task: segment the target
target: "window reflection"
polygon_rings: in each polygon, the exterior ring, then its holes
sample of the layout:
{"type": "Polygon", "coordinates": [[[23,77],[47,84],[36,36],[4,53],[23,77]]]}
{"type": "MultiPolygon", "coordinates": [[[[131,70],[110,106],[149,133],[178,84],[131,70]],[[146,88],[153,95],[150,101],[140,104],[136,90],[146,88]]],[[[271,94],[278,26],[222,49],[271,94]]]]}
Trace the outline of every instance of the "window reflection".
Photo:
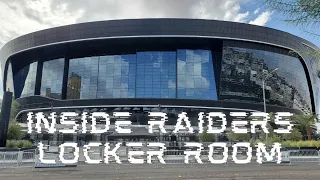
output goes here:
{"type": "Polygon", "coordinates": [[[97,94],[98,80],[98,67],[99,57],[86,57],[84,58],[71,59],[70,61],[69,68],[69,73],[67,91],[67,98],[70,99],[95,99],[97,94]]]}
{"type": "Polygon", "coordinates": [[[316,54],[313,49],[306,48],[298,52],[302,53],[302,55],[304,58],[307,66],[309,70],[309,74],[313,85],[313,91],[315,107],[316,108],[315,110],[316,114],[319,114],[320,110],[320,84],[319,77],[320,61],[320,57],[313,55],[316,54]]]}
{"type": "Polygon", "coordinates": [[[108,98],[133,98],[135,94],[135,73],[136,59],[135,55],[117,55],[111,56],[90,57],[74,59],[70,59],[67,98],[69,99],[85,99],[108,98]]]}
{"type": "Polygon", "coordinates": [[[6,84],[6,90],[4,91],[8,91],[13,92],[13,96],[14,94],[14,89],[13,78],[12,67],[11,62],[8,66],[6,84]]]}
{"type": "Polygon", "coordinates": [[[240,101],[262,103],[263,99],[262,92],[262,79],[274,69],[278,68],[280,69],[271,75],[266,82],[266,99],[268,104],[281,106],[298,109],[307,112],[311,112],[311,101],[306,76],[302,64],[297,58],[280,54],[258,50],[229,47],[225,47],[223,51],[223,56],[221,80],[221,99],[223,100],[240,101]]]}
{"type": "Polygon", "coordinates": [[[53,60],[44,62],[43,65],[42,73],[41,88],[41,95],[53,98],[60,99],[61,99],[62,86],[64,67],[64,59],[56,59],[58,60],[53,60]]]}
{"type": "Polygon", "coordinates": [[[117,55],[115,56],[101,56],[99,60],[99,66],[98,87],[97,98],[134,98],[135,94],[135,81],[136,55],[117,55]]]}
{"type": "Polygon", "coordinates": [[[178,98],[185,99],[201,99],[216,100],[217,98],[216,86],[213,68],[212,56],[211,51],[207,50],[178,50],[177,56],[178,58],[178,89],[178,98]]]}
{"type": "Polygon", "coordinates": [[[124,55],[102,56],[73,59],[70,60],[67,99],[84,99],[107,98],[170,98],[193,99],[201,99],[216,100],[217,96],[211,51],[207,50],[178,50],[176,51],[160,51],[138,52],[136,54],[124,55]],[[177,92],[177,85],[178,87],[178,95],[177,92]]]}
{"type": "MultiPolygon", "coordinates": [[[[66,99],[86,99],[109,98],[169,98],[192,99],[198,99],[217,100],[217,94],[211,50],[178,50],[176,51],[159,51],[137,52],[137,54],[118,55],[98,56],[70,59],[69,64],[66,99]]],[[[44,62],[43,64],[41,84],[41,95],[59,99],[61,98],[63,76],[64,70],[64,59],[57,59],[44,62]]],[[[37,64],[34,63],[17,73],[17,83],[23,79],[23,75],[27,74],[25,91],[22,94],[26,96],[34,94],[35,75],[37,64]]],[[[23,89],[17,86],[17,89],[23,89]]]]}
{"type": "Polygon", "coordinates": [[[34,95],[35,89],[36,78],[37,70],[37,62],[34,62],[27,66],[26,66],[15,74],[14,77],[15,92],[16,98],[30,96],[34,95]]]}
{"type": "Polygon", "coordinates": [[[137,52],[137,81],[136,98],[176,98],[176,52],[137,52]]]}

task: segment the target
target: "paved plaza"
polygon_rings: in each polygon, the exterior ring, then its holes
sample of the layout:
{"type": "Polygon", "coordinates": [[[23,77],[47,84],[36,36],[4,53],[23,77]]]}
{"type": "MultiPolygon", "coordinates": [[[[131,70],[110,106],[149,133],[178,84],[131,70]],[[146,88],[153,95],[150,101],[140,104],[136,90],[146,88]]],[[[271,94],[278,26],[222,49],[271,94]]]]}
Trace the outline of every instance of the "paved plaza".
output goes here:
{"type": "Polygon", "coordinates": [[[256,180],[260,179],[285,180],[316,180],[320,179],[320,165],[312,163],[314,164],[285,165],[267,164],[260,165],[254,164],[241,165],[231,164],[227,166],[221,165],[201,165],[197,164],[192,167],[189,165],[159,165],[158,169],[151,165],[81,165],[77,167],[61,168],[40,168],[24,167],[0,168],[0,180],[77,180],[81,179],[92,180],[98,180],[102,179],[111,180],[141,180],[145,179],[154,180],[173,180],[178,179],[201,180],[256,180]]]}

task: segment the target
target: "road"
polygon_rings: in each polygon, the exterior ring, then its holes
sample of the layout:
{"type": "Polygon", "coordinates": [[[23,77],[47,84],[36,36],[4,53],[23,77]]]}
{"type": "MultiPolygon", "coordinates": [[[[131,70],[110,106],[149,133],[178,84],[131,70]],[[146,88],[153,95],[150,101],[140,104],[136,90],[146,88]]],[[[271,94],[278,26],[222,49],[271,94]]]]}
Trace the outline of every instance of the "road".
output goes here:
{"type": "Polygon", "coordinates": [[[104,179],[109,180],[142,180],[146,179],[151,180],[177,180],[181,179],[196,180],[276,180],[320,180],[320,166],[314,162],[313,164],[287,165],[265,164],[259,166],[256,164],[249,164],[243,165],[229,164],[228,166],[220,165],[201,165],[197,164],[192,167],[189,165],[161,165],[157,168],[152,165],[82,165],[77,167],[61,168],[37,168],[35,169],[31,167],[0,168],[0,180],[77,180],[81,179],[90,180],[100,180],[104,179]]]}

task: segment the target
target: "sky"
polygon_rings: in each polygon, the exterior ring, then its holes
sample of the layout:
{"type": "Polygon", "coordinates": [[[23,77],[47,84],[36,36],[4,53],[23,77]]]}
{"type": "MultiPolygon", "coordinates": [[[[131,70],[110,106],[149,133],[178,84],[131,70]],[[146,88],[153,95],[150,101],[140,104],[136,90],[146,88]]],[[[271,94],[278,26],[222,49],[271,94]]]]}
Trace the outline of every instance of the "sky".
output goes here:
{"type": "MultiPolygon", "coordinates": [[[[19,36],[36,31],[48,28],[70,24],[85,22],[104,20],[136,18],[186,18],[209,19],[221,20],[239,22],[269,27],[285,31],[304,38],[312,42],[320,47],[320,40],[304,31],[301,27],[297,27],[283,22],[283,16],[272,11],[262,5],[260,0],[0,0],[0,48],[7,42],[19,36]]],[[[320,32],[320,27],[313,27],[312,32],[320,32]]],[[[2,83],[0,83],[0,94],[2,98],[2,83]]]]}

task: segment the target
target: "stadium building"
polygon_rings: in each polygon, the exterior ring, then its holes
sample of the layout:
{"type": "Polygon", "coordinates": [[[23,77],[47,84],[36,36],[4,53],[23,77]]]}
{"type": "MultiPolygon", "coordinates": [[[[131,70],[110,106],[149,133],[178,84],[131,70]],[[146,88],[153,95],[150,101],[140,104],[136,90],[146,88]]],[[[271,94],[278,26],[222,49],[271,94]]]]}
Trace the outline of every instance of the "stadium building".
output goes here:
{"type": "MultiPolygon", "coordinates": [[[[11,91],[22,107],[16,119],[26,121],[26,113],[30,111],[59,112],[67,111],[86,112],[100,111],[109,113],[127,111],[132,113],[131,120],[136,127],[147,126],[149,111],[161,111],[168,114],[167,127],[174,125],[180,112],[187,112],[193,126],[198,126],[198,112],[220,111],[224,112],[245,111],[264,111],[263,83],[265,86],[266,112],[320,113],[320,61],[313,55],[320,50],[313,44],[299,37],[275,29],[240,23],[211,20],[181,19],[137,19],[133,20],[116,20],[85,23],[70,25],[48,29],[21,36],[7,43],[0,51],[4,91],[11,91]]],[[[173,137],[169,135],[149,134],[143,129],[136,128],[134,136],[125,138],[131,140],[152,140],[160,138],[162,140],[187,141],[196,139],[195,135],[183,135],[173,137]]],[[[56,141],[77,140],[82,136],[87,140],[117,140],[124,138],[113,132],[97,136],[87,135],[61,136],[31,137],[35,139],[41,138],[56,141]]]]}

